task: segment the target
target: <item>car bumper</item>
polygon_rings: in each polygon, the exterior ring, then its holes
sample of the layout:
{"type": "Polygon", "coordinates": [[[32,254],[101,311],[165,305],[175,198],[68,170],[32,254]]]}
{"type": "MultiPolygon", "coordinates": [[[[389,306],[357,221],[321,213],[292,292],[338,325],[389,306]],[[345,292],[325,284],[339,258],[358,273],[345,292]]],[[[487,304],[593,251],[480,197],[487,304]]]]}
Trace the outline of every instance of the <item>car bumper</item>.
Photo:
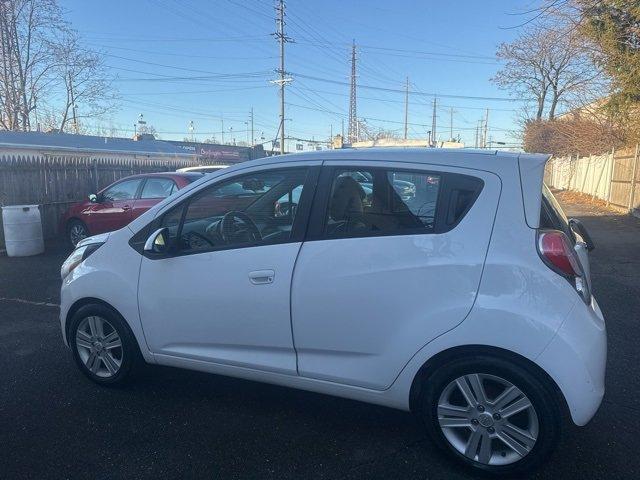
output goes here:
{"type": "Polygon", "coordinates": [[[604,318],[594,297],[588,307],[582,302],[578,301],[550,343],[540,355],[536,361],[555,381],[565,397],[573,422],[577,425],[582,426],[589,422],[601,404],[604,393],[604,387],[607,350],[606,328],[604,318]]]}
{"type": "Polygon", "coordinates": [[[60,296],[61,300],[60,305],[60,315],[59,319],[60,321],[61,331],[64,343],[69,348],[69,344],[66,333],[66,323],[67,317],[73,301],[68,288],[66,288],[65,282],[63,279],[63,284],[61,289],[60,296]]]}

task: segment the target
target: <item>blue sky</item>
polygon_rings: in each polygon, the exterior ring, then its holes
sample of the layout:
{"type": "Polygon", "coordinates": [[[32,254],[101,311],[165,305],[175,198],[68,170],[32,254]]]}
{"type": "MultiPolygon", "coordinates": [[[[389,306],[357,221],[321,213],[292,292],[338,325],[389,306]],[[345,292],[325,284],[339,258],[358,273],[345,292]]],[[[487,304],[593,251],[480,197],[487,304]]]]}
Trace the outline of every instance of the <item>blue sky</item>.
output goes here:
{"type": "MultiPolygon", "coordinates": [[[[512,40],[518,32],[517,26],[530,17],[522,14],[538,4],[537,0],[481,1],[336,1],[287,0],[286,32],[295,41],[286,46],[286,68],[294,79],[287,91],[287,136],[305,139],[327,140],[332,125],[334,135],[340,131],[342,119],[347,126],[351,40],[356,39],[359,62],[358,116],[364,119],[373,131],[382,128],[403,134],[404,94],[388,90],[402,90],[407,76],[410,84],[409,137],[422,138],[431,127],[433,93],[437,95],[437,139],[446,140],[450,134],[450,112],[453,107],[453,133],[473,147],[476,124],[489,107],[489,134],[494,140],[515,141],[509,132],[515,128],[516,109],[523,105],[489,82],[499,67],[494,56],[498,43],[512,40]],[[456,98],[451,96],[487,98],[456,98]]],[[[279,99],[276,87],[268,82],[276,77],[278,46],[271,34],[275,29],[273,0],[151,0],[95,2],[83,0],[60,0],[68,18],[89,47],[103,52],[121,98],[117,112],[92,124],[117,128],[122,136],[130,135],[140,112],[164,139],[181,139],[189,134],[189,124],[192,120],[197,140],[214,137],[220,141],[224,123],[225,140],[246,141],[249,113],[253,106],[255,137],[274,138],[278,125],[279,99]]]]}

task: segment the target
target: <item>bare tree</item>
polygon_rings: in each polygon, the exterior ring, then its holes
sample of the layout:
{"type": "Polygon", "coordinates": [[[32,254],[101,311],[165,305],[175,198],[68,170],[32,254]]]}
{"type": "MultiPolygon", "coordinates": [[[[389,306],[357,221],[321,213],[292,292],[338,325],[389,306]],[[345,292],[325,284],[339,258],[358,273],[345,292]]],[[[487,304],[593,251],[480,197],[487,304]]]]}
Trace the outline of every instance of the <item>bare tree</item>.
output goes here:
{"type": "Polygon", "coordinates": [[[82,47],[76,34],[64,19],[56,0],[0,0],[0,128],[10,130],[29,131],[39,120],[60,131],[67,129],[71,118],[75,118],[75,131],[79,132],[78,119],[102,115],[112,108],[115,98],[100,55],[82,47]]]}
{"type": "Polygon", "coordinates": [[[623,146],[623,132],[616,125],[597,114],[593,115],[586,112],[579,112],[566,115],[561,119],[532,121],[528,122],[524,129],[523,140],[525,151],[552,153],[556,155],[583,154],[599,154],[609,150],[613,147],[623,146]]]}
{"type": "Polygon", "coordinates": [[[55,0],[1,0],[0,5],[0,127],[11,130],[30,130],[32,115],[36,108],[39,96],[52,83],[52,70],[56,65],[52,47],[52,40],[67,29],[55,0]]]}
{"type": "Polygon", "coordinates": [[[542,24],[526,27],[514,42],[501,44],[496,56],[506,63],[493,79],[495,83],[519,96],[530,99],[535,102],[535,114],[528,114],[528,119],[541,120],[546,114],[550,120],[555,117],[558,106],[561,101],[568,100],[571,95],[591,89],[599,73],[582,41],[573,27],[565,23],[559,18],[552,24],[542,24]]]}
{"type": "MultiPolygon", "coordinates": [[[[512,91],[517,95],[535,99],[537,108],[534,118],[538,120],[542,118],[549,86],[546,73],[548,69],[548,46],[541,32],[536,29],[522,35],[515,41],[511,43],[501,43],[496,54],[499,59],[505,62],[504,66],[492,80],[500,87],[512,91]]],[[[528,111],[526,116],[530,116],[528,111]]]]}
{"type": "Polygon", "coordinates": [[[102,56],[82,47],[75,32],[69,31],[59,43],[56,50],[57,67],[55,71],[58,76],[63,93],[62,100],[57,107],[58,130],[65,131],[71,126],[74,132],[78,134],[81,121],[85,119],[99,117],[111,111],[115,105],[116,97],[108,75],[105,69],[102,56]]]}

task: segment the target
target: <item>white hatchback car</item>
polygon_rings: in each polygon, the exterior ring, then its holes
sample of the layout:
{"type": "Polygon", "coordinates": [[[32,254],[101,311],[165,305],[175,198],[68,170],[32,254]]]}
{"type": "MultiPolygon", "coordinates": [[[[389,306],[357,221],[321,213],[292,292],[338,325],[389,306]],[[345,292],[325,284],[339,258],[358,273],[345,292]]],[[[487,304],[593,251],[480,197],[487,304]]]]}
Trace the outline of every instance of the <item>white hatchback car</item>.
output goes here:
{"type": "Polygon", "coordinates": [[[593,417],[603,398],[606,355],[605,321],[592,294],[587,253],[592,243],[579,221],[568,221],[542,180],[547,156],[498,152],[415,148],[340,150],[271,157],[247,162],[207,175],[162,202],[121,230],[83,240],[62,267],[61,322],[63,336],[82,372],[100,385],[121,384],[140,361],[257,380],[354,399],[419,413],[435,443],[474,469],[510,475],[529,469],[543,461],[558,439],[563,413],[568,412],[576,425],[584,425],[593,417]]]}

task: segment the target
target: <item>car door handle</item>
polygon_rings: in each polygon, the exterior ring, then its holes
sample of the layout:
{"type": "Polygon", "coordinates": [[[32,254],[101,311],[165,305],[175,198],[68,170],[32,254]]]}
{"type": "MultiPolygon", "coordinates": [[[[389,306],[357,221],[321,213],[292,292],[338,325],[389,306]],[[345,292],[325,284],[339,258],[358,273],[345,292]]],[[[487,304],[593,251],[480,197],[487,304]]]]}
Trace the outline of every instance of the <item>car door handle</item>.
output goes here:
{"type": "Polygon", "coordinates": [[[251,283],[255,285],[265,284],[269,284],[273,283],[275,274],[274,270],[260,270],[258,271],[253,271],[249,273],[249,278],[251,283]]]}
{"type": "Polygon", "coordinates": [[[123,207],[122,205],[122,210],[126,211],[131,210],[131,206],[129,205],[124,205],[123,207]]]}

